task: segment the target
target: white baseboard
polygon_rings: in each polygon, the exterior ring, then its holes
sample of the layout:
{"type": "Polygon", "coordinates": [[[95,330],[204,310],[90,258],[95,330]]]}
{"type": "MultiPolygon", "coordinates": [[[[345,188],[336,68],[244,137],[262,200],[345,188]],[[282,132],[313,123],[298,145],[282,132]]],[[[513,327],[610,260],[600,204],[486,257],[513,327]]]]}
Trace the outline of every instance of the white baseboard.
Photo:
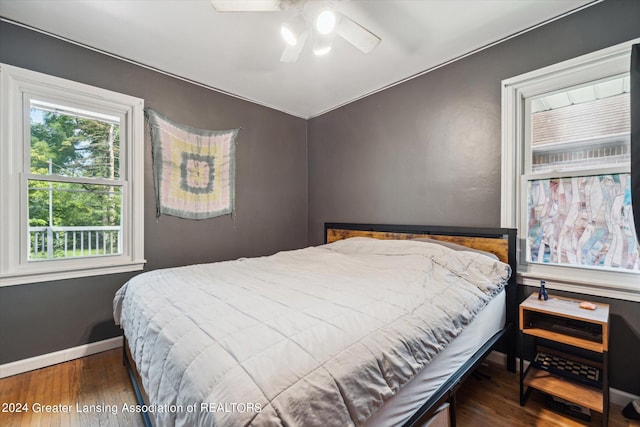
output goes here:
{"type": "Polygon", "coordinates": [[[99,341],[34,357],[0,365],[0,378],[3,378],[68,361],[109,350],[123,346],[123,337],[116,337],[110,339],[99,341]]]}
{"type": "MultiPolygon", "coordinates": [[[[626,406],[631,400],[640,399],[640,397],[611,387],[609,388],[610,394],[609,398],[611,403],[612,403],[622,407],[626,406]]],[[[490,361],[497,364],[506,365],[506,355],[503,353],[497,351],[493,351],[487,356],[486,360],[490,361]]],[[[517,358],[517,366],[519,366],[519,358],[517,358]]],[[[529,363],[525,361],[525,368],[529,363]]]]}

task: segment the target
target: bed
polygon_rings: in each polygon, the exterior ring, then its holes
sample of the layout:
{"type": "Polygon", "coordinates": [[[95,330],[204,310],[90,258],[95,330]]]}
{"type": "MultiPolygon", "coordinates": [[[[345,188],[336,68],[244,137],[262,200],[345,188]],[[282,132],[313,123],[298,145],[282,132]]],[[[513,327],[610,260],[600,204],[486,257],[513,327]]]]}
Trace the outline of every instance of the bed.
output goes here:
{"type": "Polygon", "coordinates": [[[515,269],[515,230],[510,229],[326,223],[324,245],[279,253],[272,256],[158,270],[134,277],[118,291],[114,300],[114,317],[125,333],[124,357],[147,424],[159,425],[422,425],[445,401],[451,404],[451,422],[455,424],[455,391],[501,338],[507,355],[507,369],[515,371],[515,316],[517,311],[514,280],[509,273],[515,269]]]}

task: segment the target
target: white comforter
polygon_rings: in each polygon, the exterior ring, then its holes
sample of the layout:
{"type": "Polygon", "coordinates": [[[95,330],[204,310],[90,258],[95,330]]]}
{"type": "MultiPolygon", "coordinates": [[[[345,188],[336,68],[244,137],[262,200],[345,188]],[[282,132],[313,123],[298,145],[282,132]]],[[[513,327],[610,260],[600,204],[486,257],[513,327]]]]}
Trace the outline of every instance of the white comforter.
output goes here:
{"type": "Polygon", "coordinates": [[[353,238],[321,246],[279,253],[273,256],[152,271],[133,278],[117,292],[114,302],[114,318],[123,328],[152,406],[150,414],[156,426],[186,425],[228,426],[249,425],[349,426],[361,424],[454,338],[474,316],[503,287],[510,274],[509,266],[482,255],[455,251],[430,243],[353,238]]]}

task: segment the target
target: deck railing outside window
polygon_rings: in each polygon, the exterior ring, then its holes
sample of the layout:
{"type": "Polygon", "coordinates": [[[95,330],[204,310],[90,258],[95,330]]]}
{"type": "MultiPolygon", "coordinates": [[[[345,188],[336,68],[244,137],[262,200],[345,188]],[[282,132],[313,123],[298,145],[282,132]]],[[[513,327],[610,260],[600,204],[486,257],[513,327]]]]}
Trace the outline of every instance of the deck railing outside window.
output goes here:
{"type": "Polygon", "coordinates": [[[41,227],[29,227],[29,249],[28,253],[31,260],[112,255],[122,254],[121,226],[57,226],[51,227],[43,226],[41,227]]]}

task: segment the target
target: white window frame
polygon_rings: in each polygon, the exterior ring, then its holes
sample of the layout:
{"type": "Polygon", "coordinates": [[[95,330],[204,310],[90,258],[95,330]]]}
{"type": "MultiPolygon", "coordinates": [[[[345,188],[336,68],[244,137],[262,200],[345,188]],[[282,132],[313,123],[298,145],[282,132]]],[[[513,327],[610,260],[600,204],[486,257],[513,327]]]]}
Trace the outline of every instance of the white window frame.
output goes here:
{"type": "Polygon", "coordinates": [[[0,63],[0,236],[0,286],[6,286],[141,270],[146,262],[144,256],[144,103],[142,99],[9,65],[0,63]],[[29,118],[29,107],[24,103],[33,97],[50,100],[72,106],[80,106],[88,110],[93,109],[121,117],[120,183],[122,190],[122,251],[119,255],[45,260],[28,260],[27,246],[28,232],[28,200],[27,185],[30,174],[28,156],[30,147],[29,118]]]}
{"type": "MultiPolygon", "coordinates": [[[[545,280],[547,287],[566,291],[617,298],[634,301],[640,301],[640,274],[636,272],[602,270],[572,266],[547,265],[526,262],[526,215],[523,185],[526,181],[526,162],[530,161],[525,130],[529,123],[531,98],[597,80],[613,77],[629,72],[631,48],[634,43],[639,43],[640,39],[636,39],[502,81],[502,148],[501,171],[501,223],[503,227],[517,228],[519,236],[517,281],[524,285],[538,286],[541,279],[545,280]]],[[[629,172],[630,167],[598,171],[596,174],[629,172]]],[[[536,178],[545,178],[543,174],[536,174],[536,178]]]]}

